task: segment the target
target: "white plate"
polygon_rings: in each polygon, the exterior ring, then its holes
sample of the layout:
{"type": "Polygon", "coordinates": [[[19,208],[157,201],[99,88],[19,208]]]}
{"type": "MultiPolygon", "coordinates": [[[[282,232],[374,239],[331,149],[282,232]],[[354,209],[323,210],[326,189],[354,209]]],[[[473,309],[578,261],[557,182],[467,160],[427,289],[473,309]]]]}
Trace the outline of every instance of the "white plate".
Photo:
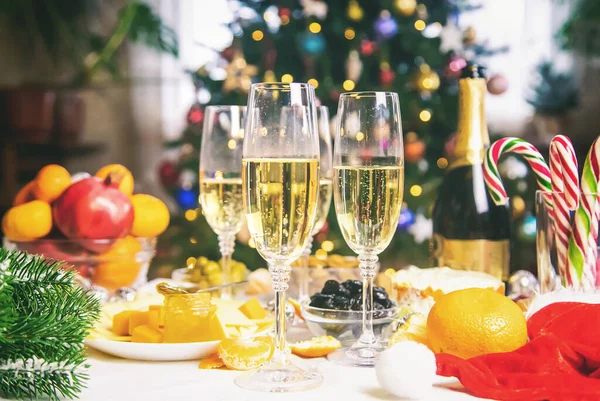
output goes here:
{"type": "Polygon", "coordinates": [[[86,344],[91,347],[108,354],[119,357],[129,359],[149,361],[174,361],[199,360],[208,356],[216,352],[218,347],[219,341],[214,341],[187,343],[160,344],[150,343],[137,343],[113,341],[104,339],[86,339],[86,344]]]}

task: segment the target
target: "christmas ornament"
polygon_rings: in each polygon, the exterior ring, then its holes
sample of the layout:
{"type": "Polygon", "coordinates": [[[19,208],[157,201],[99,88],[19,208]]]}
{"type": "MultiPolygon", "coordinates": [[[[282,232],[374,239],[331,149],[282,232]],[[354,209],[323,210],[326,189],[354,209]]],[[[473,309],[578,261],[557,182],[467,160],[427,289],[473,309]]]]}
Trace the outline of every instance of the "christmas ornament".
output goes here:
{"type": "Polygon", "coordinates": [[[501,163],[498,168],[500,174],[506,177],[510,180],[514,180],[524,178],[528,175],[528,168],[527,164],[517,157],[513,156],[507,156],[501,163]]]}
{"type": "Polygon", "coordinates": [[[421,20],[427,20],[428,18],[428,14],[426,6],[423,4],[419,4],[416,8],[417,17],[421,20]]]}
{"type": "Polygon", "coordinates": [[[91,176],[89,173],[85,172],[80,172],[73,174],[71,177],[71,184],[75,183],[84,179],[91,177],[91,176]]]}
{"type": "Polygon", "coordinates": [[[455,55],[450,60],[447,67],[445,69],[445,75],[450,78],[454,79],[458,79],[460,77],[461,71],[467,65],[467,61],[463,58],[455,55]]]}
{"type": "Polygon", "coordinates": [[[370,56],[374,51],[376,47],[376,43],[372,41],[368,40],[363,40],[361,43],[360,47],[360,51],[363,56],[370,56]]]}
{"type": "Polygon", "coordinates": [[[431,24],[428,24],[422,32],[422,35],[427,38],[435,38],[439,37],[441,33],[443,28],[441,24],[439,22],[435,22],[431,24]]]}
{"type": "Polygon", "coordinates": [[[535,275],[528,271],[524,270],[518,270],[509,277],[508,284],[508,297],[514,300],[532,297],[535,293],[539,292],[539,283],[535,275]]]}
{"type": "Polygon", "coordinates": [[[461,50],[463,46],[462,42],[463,38],[463,34],[459,27],[453,22],[448,22],[442,29],[440,36],[441,41],[440,46],[440,52],[447,53],[453,51],[455,52],[461,50]]]}
{"type": "Polygon", "coordinates": [[[167,188],[171,188],[175,186],[179,179],[179,172],[176,168],[176,166],[174,162],[170,160],[164,160],[159,166],[159,177],[162,184],[167,188]]]}
{"type": "Polygon", "coordinates": [[[508,90],[509,84],[508,80],[504,76],[499,74],[495,74],[487,80],[487,89],[490,94],[496,95],[500,95],[504,93],[508,90]]]}
{"type": "Polygon", "coordinates": [[[349,54],[348,58],[345,65],[346,73],[346,78],[355,82],[359,80],[362,72],[363,67],[363,63],[360,59],[358,51],[352,50],[349,54]]]}
{"type": "Polygon", "coordinates": [[[310,56],[314,56],[318,55],[322,53],[326,46],[326,42],[323,35],[319,33],[314,34],[309,32],[304,32],[297,36],[300,49],[302,52],[310,56]]]}
{"type": "Polygon", "coordinates": [[[394,5],[395,8],[398,12],[399,13],[404,16],[409,16],[413,15],[416,9],[417,5],[417,1],[415,0],[395,0],[394,5]]]}
{"type": "Polygon", "coordinates": [[[374,26],[375,31],[379,39],[389,39],[395,36],[398,32],[398,24],[392,17],[389,11],[385,10],[381,12],[381,13],[379,18],[375,21],[374,26]]]}
{"type": "Polygon", "coordinates": [[[469,46],[473,45],[475,43],[476,39],[476,31],[474,27],[470,26],[463,32],[462,41],[464,45],[469,46]]]}
{"type": "Polygon", "coordinates": [[[419,170],[422,174],[424,174],[428,171],[429,167],[429,163],[427,160],[423,159],[422,159],[417,162],[417,166],[419,170]]]}
{"type": "Polygon", "coordinates": [[[212,96],[210,91],[206,88],[202,88],[197,91],[197,92],[196,96],[199,103],[204,105],[210,102],[212,96]]]}
{"type": "Polygon", "coordinates": [[[421,140],[417,138],[413,141],[405,143],[404,150],[405,160],[409,163],[416,163],[423,159],[425,153],[426,147],[425,143],[421,140]]]}
{"type": "Polygon", "coordinates": [[[198,125],[202,124],[204,116],[204,112],[202,106],[196,103],[190,107],[190,108],[187,115],[187,121],[188,125],[198,125]]]}
{"type": "Polygon", "coordinates": [[[363,9],[359,5],[358,1],[354,0],[350,0],[347,10],[347,16],[350,20],[355,21],[360,21],[364,18],[364,13],[363,9]]]}
{"type": "Polygon", "coordinates": [[[76,399],[85,386],[88,376],[84,343],[85,337],[100,316],[100,303],[74,282],[74,272],[65,268],[64,264],[0,247],[0,328],[2,348],[0,355],[0,394],[7,399],[76,399]]]}
{"type": "Polygon", "coordinates": [[[535,241],[536,237],[536,220],[535,216],[530,215],[525,217],[524,221],[518,229],[518,234],[519,238],[525,241],[531,242],[535,241]]]}
{"type": "Polygon", "coordinates": [[[130,302],[134,300],[136,296],[137,292],[134,288],[128,287],[121,287],[116,290],[114,296],[111,298],[111,302],[118,301],[125,301],[130,302]]]}
{"type": "Polygon", "coordinates": [[[191,189],[180,188],[176,192],[175,197],[176,201],[180,208],[185,210],[197,207],[198,205],[198,194],[191,189]]]}
{"type": "Polygon", "coordinates": [[[456,144],[456,139],[457,133],[455,132],[449,136],[444,145],[444,150],[446,155],[453,155],[456,144]]]}
{"type": "Polygon", "coordinates": [[[379,80],[382,85],[387,85],[391,84],[394,80],[395,76],[395,74],[391,69],[388,63],[387,62],[383,62],[382,64],[381,62],[381,69],[380,73],[379,80]]]}
{"type": "Polygon", "coordinates": [[[309,17],[313,16],[318,19],[323,20],[326,18],[328,10],[328,5],[324,1],[316,0],[301,0],[300,2],[304,10],[304,16],[309,17]]]}
{"type": "Polygon", "coordinates": [[[438,74],[434,71],[426,64],[422,64],[419,69],[415,82],[417,89],[422,92],[429,92],[434,91],[438,89],[440,85],[440,79],[438,74]]]}
{"type": "Polygon", "coordinates": [[[398,224],[398,228],[402,230],[408,230],[408,228],[412,226],[415,222],[415,216],[413,212],[407,207],[404,206],[401,211],[398,224]]]}
{"type": "Polygon", "coordinates": [[[198,175],[193,170],[187,169],[183,169],[185,170],[182,170],[180,175],[179,180],[181,187],[185,188],[186,189],[191,189],[198,181],[198,175]]]}
{"type": "Polygon", "coordinates": [[[511,207],[513,219],[519,219],[525,214],[526,208],[526,204],[523,198],[519,196],[515,196],[511,197],[511,207]]]}
{"type": "Polygon", "coordinates": [[[252,83],[252,78],[257,75],[258,71],[257,67],[253,65],[248,65],[241,51],[239,50],[235,50],[230,63],[226,69],[227,75],[223,83],[223,92],[228,93],[233,91],[237,91],[246,94],[252,83]]]}
{"type": "Polygon", "coordinates": [[[416,243],[420,244],[430,239],[433,233],[433,225],[432,220],[427,218],[420,212],[416,217],[413,225],[408,228],[408,232],[413,236],[416,243]]]}
{"type": "Polygon", "coordinates": [[[285,17],[290,18],[292,13],[290,9],[286,7],[279,8],[278,13],[278,14],[280,18],[285,17]]]}

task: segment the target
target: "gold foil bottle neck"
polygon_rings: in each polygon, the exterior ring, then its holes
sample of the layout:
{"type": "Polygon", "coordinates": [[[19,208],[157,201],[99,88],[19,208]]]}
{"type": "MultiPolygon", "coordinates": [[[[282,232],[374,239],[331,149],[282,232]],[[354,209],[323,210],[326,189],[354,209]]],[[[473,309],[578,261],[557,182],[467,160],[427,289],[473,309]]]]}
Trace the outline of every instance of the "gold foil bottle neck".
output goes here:
{"type": "Polygon", "coordinates": [[[459,108],[458,125],[455,149],[453,154],[450,157],[450,164],[449,169],[467,165],[483,164],[486,150],[489,147],[490,143],[485,116],[485,110],[484,103],[487,90],[486,84],[486,80],[482,78],[464,78],[459,80],[459,108]]]}

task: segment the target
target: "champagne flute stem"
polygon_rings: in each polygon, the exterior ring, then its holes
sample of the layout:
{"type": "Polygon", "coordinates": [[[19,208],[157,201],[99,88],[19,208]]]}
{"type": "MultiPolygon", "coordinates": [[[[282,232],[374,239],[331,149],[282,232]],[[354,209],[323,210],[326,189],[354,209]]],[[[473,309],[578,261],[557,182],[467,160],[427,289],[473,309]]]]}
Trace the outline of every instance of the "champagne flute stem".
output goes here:
{"type": "MultiPolygon", "coordinates": [[[[232,255],[234,250],[235,242],[235,236],[230,233],[225,233],[218,236],[219,240],[220,251],[222,256],[222,270],[223,284],[229,284],[232,282],[231,271],[231,267],[232,255]]],[[[231,286],[222,289],[222,298],[227,299],[232,299],[233,295],[231,286]]]]}
{"type": "Polygon", "coordinates": [[[275,293],[275,313],[276,317],[275,350],[274,358],[280,363],[284,363],[286,356],[286,324],[285,305],[286,299],[285,292],[288,287],[288,282],[290,277],[291,267],[286,265],[270,265],[272,281],[272,286],[275,293]]]}
{"type": "Polygon", "coordinates": [[[298,301],[302,302],[305,299],[309,297],[309,282],[310,278],[309,269],[309,257],[311,253],[312,249],[313,241],[312,235],[308,240],[302,256],[302,267],[301,276],[299,281],[298,292],[298,301]]]}
{"type": "Polygon", "coordinates": [[[358,342],[365,344],[374,344],[376,340],[373,329],[373,284],[376,271],[376,264],[378,260],[378,256],[371,254],[362,254],[358,256],[360,263],[360,269],[363,280],[363,330],[358,342]]]}

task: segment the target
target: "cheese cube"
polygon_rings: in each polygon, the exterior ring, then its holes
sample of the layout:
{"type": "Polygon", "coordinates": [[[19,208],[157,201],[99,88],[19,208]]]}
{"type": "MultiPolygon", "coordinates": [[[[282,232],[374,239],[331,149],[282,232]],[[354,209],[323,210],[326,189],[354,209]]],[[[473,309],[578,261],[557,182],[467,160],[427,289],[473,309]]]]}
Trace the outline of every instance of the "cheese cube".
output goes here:
{"type": "Polygon", "coordinates": [[[129,334],[133,336],[133,332],[136,327],[148,324],[149,322],[148,312],[147,311],[141,312],[143,311],[131,311],[130,317],[129,320],[129,334]]]}
{"type": "Polygon", "coordinates": [[[267,312],[261,305],[257,298],[252,298],[241,306],[240,305],[239,309],[244,315],[250,319],[263,319],[267,316],[267,312]]]}
{"type": "Polygon", "coordinates": [[[164,307],[161,305],[150,305],[149,308],[149,312],[153,311],[157,311],[158,313],[158,327],[163,328],[164,326],[164,307]]]}
{"type": "Polygon", "coordinates": [[[148,324],[152,327],[157,330],[161,328],[159,322],[159,311],[157,310],[149,310],[148,313],[148,324]]]}
{"type": "Polygon", "coordinates": [[[114,315],[112,323],[112,331],[115,335],[120,336],[126,336],[130,334],[129,329],[129,325],[130,317],[134,311],[126,310],[121,312],[114,315]]]}
{"type": "Polygon", "coordinates": [[[226,326],[222,321],[218,314],[214,313],[210,319],[209,328],[209,341],[221,340],[228,337],[228,330],[226,326]]]}
{"type": "Polygon", "coordinates": [[[145,343],[159,343],[163,342],[162,333],[148,324],[138,326],[133,329],[133,333],[131,339],[132,342],[145,343]]]}

